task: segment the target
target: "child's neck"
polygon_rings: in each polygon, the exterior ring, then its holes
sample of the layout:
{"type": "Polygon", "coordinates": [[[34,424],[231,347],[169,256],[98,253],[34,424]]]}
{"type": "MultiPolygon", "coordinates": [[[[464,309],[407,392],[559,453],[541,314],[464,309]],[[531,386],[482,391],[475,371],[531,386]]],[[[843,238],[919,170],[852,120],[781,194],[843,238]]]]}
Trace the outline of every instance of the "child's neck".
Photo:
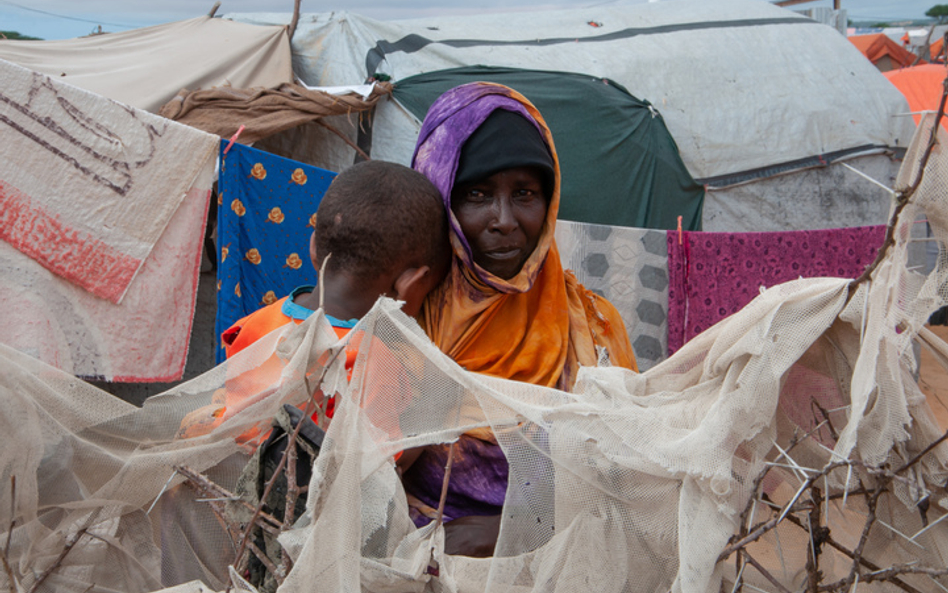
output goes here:
{"type": "MultiPolygon", "coordinates": [[[[320,280],[324,294],[324,310],[325,314],[341,320],[360,319],[372,308],[379,295],[372,291],[368,291],[357,286],[348,275],[341,273],[330,274],[326,272],[320,280]]],[[[320,291],[319,285],[312,292],[299,295],[294,301],[299,305],[312,310],[319,309],[320,291]]]]}

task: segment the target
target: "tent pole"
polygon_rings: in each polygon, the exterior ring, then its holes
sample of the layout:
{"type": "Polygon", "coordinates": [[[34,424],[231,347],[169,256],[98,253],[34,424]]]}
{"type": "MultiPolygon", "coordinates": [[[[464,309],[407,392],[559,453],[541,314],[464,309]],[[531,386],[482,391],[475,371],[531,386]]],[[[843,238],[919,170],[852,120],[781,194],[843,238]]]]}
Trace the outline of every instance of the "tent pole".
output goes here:
{"type": "Polygon", "coordinates": [[[221,5],[221,1],[219,0],[218,1],[217,0],[208,14],[208,18],[213,18],[221,5]]]}
{"type": "Polygon", "coordinates": [[[288,32],[290,41],[292,41],[298,23],[300,12],[301,0],[294,0],[294,9],[292,19],[290,24],[288,32]]]}

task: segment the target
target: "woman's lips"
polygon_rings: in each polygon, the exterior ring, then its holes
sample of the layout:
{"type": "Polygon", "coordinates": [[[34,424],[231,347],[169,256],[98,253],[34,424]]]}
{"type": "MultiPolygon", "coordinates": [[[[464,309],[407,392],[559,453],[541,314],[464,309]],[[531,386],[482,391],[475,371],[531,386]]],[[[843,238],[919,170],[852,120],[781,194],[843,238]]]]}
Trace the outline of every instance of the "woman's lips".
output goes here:
{"type": "Polygon", "coordinates": [[[518,259],[521,254],[521,249],[515,247],[513,248],[509,248],[493,250],[489,251],[484,254],[488,258],[499,261],[506,261],[518,259]]]}

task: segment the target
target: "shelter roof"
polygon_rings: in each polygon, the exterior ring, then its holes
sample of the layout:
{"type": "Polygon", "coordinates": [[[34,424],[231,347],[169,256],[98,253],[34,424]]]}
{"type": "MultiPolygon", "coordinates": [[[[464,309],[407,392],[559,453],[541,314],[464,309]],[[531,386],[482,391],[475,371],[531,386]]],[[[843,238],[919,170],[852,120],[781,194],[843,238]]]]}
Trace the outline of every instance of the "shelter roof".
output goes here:
{"type": "Polygon", "coordinates": [[[917,58],[915,54],[909,51],[883,33],[860,35],[848,37],[849,41],[873,63],[877,63],[882,58],[888,55],[894,66],[901,68],[911,66],[917,58]]]}
{"type": "MultiPolygon", "coordinates": [[[[664,119],[692,176],[704,184],[731,184],[801,168],[824,165],[834,159],[906,146],[914,130],[913,122],[892,115],[906,112],[905,100],[857,50],[832,28],[766,2],[751,0],[682,0],[674,2],[636,3],[607,3],[575,9],[430,18],[383,22],[346,12],[301,15],[292,43],[297,74],[308,85],[327,86],[359,83],[379,72],[398,81],[420,73],[473,65],[578,73],[613,80],[635,97],[649,101],[664,119]]],[[[290,14],[253,13],[224,15],[239,21],[258,24],[285,24],[290,14]]]]}
{"type": "Polygon", "coordinates": [[[226,85],[241,88],[261,86],[269,87],[293,81],[288,34],[283,26],[254,26],[222,19],[203,17],[122,32],[67,40],[45,41],[0,40],[0,58],[140,109],[155,112],[183,88],[194,90],[226,85]]]}

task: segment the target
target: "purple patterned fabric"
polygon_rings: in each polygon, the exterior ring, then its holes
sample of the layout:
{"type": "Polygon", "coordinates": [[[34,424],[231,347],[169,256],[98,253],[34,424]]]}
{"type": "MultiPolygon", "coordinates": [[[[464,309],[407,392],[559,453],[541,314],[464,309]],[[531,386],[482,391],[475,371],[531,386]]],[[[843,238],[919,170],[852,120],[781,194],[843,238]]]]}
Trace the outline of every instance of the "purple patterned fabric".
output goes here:
{"type": "Polygon", "coordinates": [[[686,342],[724,318],[738,311],[759,295],[760,287],[769,287],[799,278],[824,277],[855,278],[873,261],[884,238],[885,225],[839,229],[758,233],[725,233],[683,232],[680,245],[678,231],[669,231],[667,235],[669,277],[668,350],[671,355],[686,342]]]}
{"type": "MultiPolygon", "coordinates": [[[[500,514],[505,500],[508,478],[508,463],[499,445],[467,435],[461,435],[455,446],[451,477],[444,512],[444,522],[461,517],[474,515],[487,516],[500,514]]],[[[415,462],[404,474],[403,482],[406,492],[417,498],[431,509],[438,508],[450,444],[428,446],[415,462]]],[[[412,519],[418,527],[430,522],[431,518],[412,508],[412,519]]]]}

